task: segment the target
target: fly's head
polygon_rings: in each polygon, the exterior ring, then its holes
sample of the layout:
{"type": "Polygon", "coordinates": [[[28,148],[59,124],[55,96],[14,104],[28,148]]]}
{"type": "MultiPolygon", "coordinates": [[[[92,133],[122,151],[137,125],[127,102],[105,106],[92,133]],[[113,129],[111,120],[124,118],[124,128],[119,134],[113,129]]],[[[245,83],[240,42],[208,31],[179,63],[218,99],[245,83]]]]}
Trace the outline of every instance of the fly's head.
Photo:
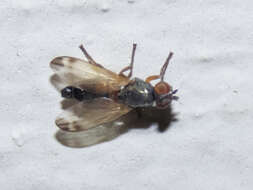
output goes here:
{"type": "Polygon", "coordinates": [[[177,92],[177,90],[173,90],[172,86],[168,84],[168,83],[164,81],[164,76],[169,62],[173,55],[173,53],[171,52],[166,60],[164,65],[162,67],[160,73],[160,75],[157,75],[149,76],[146,80],[148,83],[153,80],[160,79],[160,83],[159,81],[154,87],[154,92],[156,107],[160,109],[164,109],[168,107],[170,104],[172,100],[177,100],[178,98],[179,97],[173,95],[177,92]]]}
{"type": "Polygon", "coordinates": [[[163,81],[161,81],[156,84],[154,88],[155,96],[156,107],[162,109],[163,109],[167,108],[170,104],[172,100],[177,100],[178,98],[178,97],[174,95],[177,91],[178,90],[173,90],[171,86],[167,83],[163,81]]]}

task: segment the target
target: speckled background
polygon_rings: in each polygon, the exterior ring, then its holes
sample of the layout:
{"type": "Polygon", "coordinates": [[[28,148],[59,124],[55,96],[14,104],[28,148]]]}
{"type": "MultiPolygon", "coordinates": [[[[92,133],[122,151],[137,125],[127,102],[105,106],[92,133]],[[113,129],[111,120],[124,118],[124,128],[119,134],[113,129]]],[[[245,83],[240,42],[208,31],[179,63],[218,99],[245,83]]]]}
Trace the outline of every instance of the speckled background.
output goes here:
{"type": "Polygon", "coordinates": [[[201,189],[220,190],[251,190],[253,186],[253,130],[252,126],[253,92],[252,78],[253,64],[253,2],[249,0],[240,1],[236,0],[219,1],[215,0],[128,0],[71,0],[46,0],[42,1],[24,0],[20,1],[10,0],[1,0],[0,5],[0,72],[1,77],[0,94],[1,131],[0,136],[0,186],[2,190],[62,189],[123,190],[134,189],[157,190],[169,189],[178,190],[184,189],[193,190],[201,189]],[[170,50],[175,53],[165,78],[170,84],[179,89],[180,100],[172,105],[178,121],[172,123],[169,129],[161,133],[155,124],[145,129],[131,129],[113,140],[84,148],[72,148],[63,146],[54,136],[58,129],[54,124],[54,119],[61,110],[59,103],[61,99],[57,91],[50,84],[49,79],[52,74],[49,63],[55,56],[66,55],[84,58],[78,47],[82,42],[96,61],[117,72],[129,63],[132,42],[138,43],[135,62],[134,75],[141,78],[158,73],[170,50]]]}

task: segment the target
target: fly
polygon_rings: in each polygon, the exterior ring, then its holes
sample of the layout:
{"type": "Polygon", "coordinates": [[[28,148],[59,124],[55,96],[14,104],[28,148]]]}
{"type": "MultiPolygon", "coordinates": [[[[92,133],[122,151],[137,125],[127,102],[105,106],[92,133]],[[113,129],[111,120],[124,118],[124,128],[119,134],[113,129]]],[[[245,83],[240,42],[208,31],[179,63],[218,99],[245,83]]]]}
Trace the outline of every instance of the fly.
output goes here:
{"type": "Polygon", "coordinates": [[[50,65],[58,77],[61,84],[64,87],[60,89],[62,97],[68,99],[74,99],[80,101],[63,112],[60,116],[58,116],[55,122],[60,129],[73,132],[86,130],[115,120],[136,108],[154,107],[158,109],[165,109],[170,105],[172,100],[176,100],[179,98],[175,94],[178,90],[173,90],[172,86],[163,80],[168,65],[173,55],[171,51],[160,71],[160,75],[153,75],[148,77],[144,80],[137,78],[132,78],[134,59],[137,44],[133,44],[131,59],[130,65],[126,67],[117,74],[105,68],[100,64],[97,63],[87,52],[83,45],[79,46],[81,50],[86,57],[87,61],[67,56],[57,57],[50,62],[50,65]],[[161,80],[154,86],[150,82],[157,79],[161,80]],[[123,74],[127,71],[129,71],[128,75],[123,74]]]}

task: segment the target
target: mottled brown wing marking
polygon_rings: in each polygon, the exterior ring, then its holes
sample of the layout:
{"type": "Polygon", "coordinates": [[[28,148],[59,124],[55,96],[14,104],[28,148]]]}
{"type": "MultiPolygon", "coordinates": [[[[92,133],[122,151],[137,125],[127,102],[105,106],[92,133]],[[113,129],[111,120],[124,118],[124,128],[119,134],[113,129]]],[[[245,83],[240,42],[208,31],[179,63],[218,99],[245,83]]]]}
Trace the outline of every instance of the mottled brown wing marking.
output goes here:
{"type": "Polygon", "coordinates": [[[55,122],[57,126],[63,130],[73,132],[81,131],[89,129],[100,125],[106,123],[113,121],[117,119],[121,116],[127,113],[132,109],[127,106],[122,104],[120,104],[115,102],[109,99],[103,98],[99,98],[91,101],[86,101],[78,103],[67,109],[59,116],[57,118],[55,122]]]}
{"type": "Polygon", "coordinates": [[[65,66],[64,65],[63,63],[56,61],[58,62],[54,62],[54,65],[61,67],[65,66]]]}
{"type": "Polygon", "coordinates": [[[70,63],[74,63],[76,60],[75,58],[71,57],[69,57],[69,61],[70,63]]]}
{"type": "Polygon", "coordinates": [[[71,57],[62,56],[64,57],[58,57],[52,60],[50,64],[51,67],[55,72],[65,83],[88,90],[95,93],[101,94],[110,93],[120,90],[121,87],[129,83],[129,79],[127,77],[121,76],[111,71],[89,63],[83,60],[71,57]]]}
{"type": "Polygon", "coordinates": [[[79,132],[71,132],[60,130],[55,134],[56,139],[62,144],[69,147],[79,147],[79,148],[93,145],[107,141],[111,140],[126,132],[133,123],[138,119],[137,116],[136,112],[129,112],[129,113],[121,117],[114,121],[92,128],[91,129],[79,132]]]}
{"type": "Polygon", "coordinates": [[[54,74],[50,77],[50,81],[53,86],[58,90],[60,91],[61,90],[67,86],[69,85],[63,81],[60,77],[59,75],[55,74],[54,74]]]}

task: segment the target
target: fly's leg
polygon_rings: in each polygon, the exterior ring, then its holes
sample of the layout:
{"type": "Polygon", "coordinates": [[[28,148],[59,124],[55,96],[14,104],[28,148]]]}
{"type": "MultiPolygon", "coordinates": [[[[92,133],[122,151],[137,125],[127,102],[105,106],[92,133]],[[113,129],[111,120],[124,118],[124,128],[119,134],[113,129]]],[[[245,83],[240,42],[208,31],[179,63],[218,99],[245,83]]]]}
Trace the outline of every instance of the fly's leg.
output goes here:
{"type": "Polygon", "coordinates": [[[133,65],[134,61],[135,52],[137,44],[134,43],[133,45],[131,59],[130,65],[124,68],[120,71],[119,75],[124,76],[128,78],[131,78],[133,69],[133,65]],[[123,74],[123,73],[127,71],[130,70],[129,74],[127,76],[123,74]]]}
{"type": "Polygon", "coordinates": [[[82,44],[79,46],[79,47],[83,53],[90,64],[95,65],[99,67],[103,68],[103,66],[95,62],[91,56],[89,55],[87,51],[82,44]]]}
{"type": "Polygon", "coordinates": [[[165,80],[164,79],[164,76],[167,69],[167,67],[169,63],[169,62],[171,59],[173,55],[173,54],[171,51],[165,62],[162,68],[161,69],[160,73],[161,81],[165,80]]]}
{"type": "Polygon", "coordinates": [[[161,79],[162,82],[164,80],[164,76],[167,69],[167,67],[169,63],[169,62],[171,59],[173,55],[173,54],[171,51],[170,53],[161,69],[160,74],[161,75],[154,75],[147,77],[145,81],[149,83],[153,80],[160,79],[161,79]]]}

